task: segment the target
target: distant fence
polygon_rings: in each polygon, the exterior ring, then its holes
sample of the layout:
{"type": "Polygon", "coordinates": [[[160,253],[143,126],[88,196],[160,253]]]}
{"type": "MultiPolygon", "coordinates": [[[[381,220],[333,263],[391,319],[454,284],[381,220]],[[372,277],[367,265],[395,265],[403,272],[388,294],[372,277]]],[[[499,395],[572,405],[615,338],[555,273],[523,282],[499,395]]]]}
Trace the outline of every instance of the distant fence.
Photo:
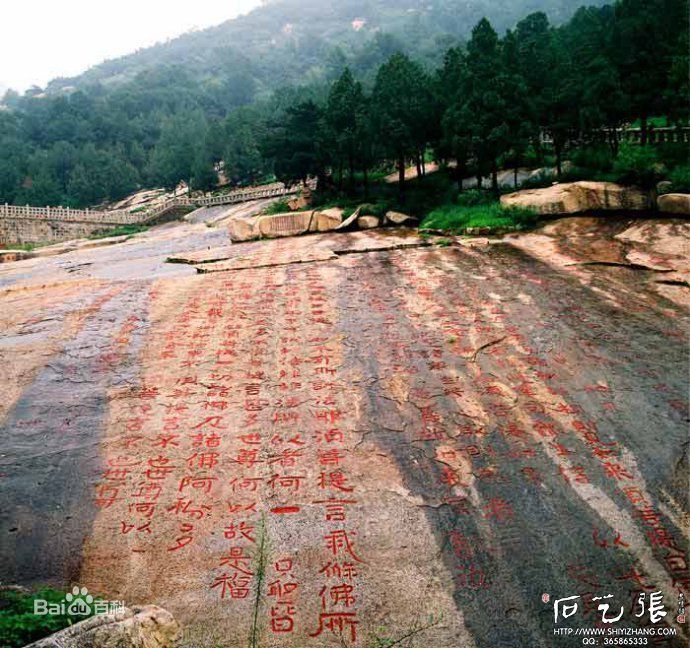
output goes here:
{"type": "Polygon", "coordinates": [[[114,210],[110,211],[90,210],[81,210],[59,207],[39,207],[8,205],[0,205],[0,219],[13,219],[53,221],[69,223],[100,224],[106,226],[117,226],[133,224],[144,224],[154,222],[169,212],[183,208],[193,208],[228,205],[262,199],[292,195],[298,192],[300,187],[286,187],[281,184],[258,188],[245,189],[214,196],[188,197],[178,197],[168,200],[153,208],[140,211],[114,210]]]}
{"type": "MultiPolygon", "coordinates": [[[[583,133],[574,139],[581,142],[604,141],[613,141],[615,135],[615,141],[641,145],[644,138],[647,143],[652,145],[668,143],[690,143],[690,127],[669,127],[653,128],[649,127],[646,132],[645,139],[641,128],[601,129],[583,133]]],[[[553,144],[553,139],[550,133],[543,131],[540,137],[542,144],[553,144]]]]}

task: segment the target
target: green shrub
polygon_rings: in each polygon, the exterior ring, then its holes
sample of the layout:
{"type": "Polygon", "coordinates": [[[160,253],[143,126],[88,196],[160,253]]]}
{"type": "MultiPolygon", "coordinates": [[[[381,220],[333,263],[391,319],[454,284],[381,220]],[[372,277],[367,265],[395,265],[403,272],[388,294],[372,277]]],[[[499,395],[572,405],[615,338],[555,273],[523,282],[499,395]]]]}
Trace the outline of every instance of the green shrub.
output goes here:
{"type": "Polygon", "coordinates": [[[675,168],[669,175],[669,179],[671,183],[671,186],[667,193],[690,193],[690,165],[683,165],[675,168]]]}
{"type": "Polygon", "coordinates": [[[660,161],[669,168],[674,168],[678,166],[685,166],[690,164],[690,150],[686,142],[666,142],[656,146],[657,153],[660,161]]]}
{"type": "Polygon", "coordinates": [[[442,230],[453,232],[460,232],[468,228],[486,228],[494,230],[520,230],[534,225],[539,217],[531,210],[520,208],[507,208],[502,206],[497,202],[492,203],[470,206],[465,206],[454,204],[443,205],[430,212],[420,225],[420,229],[442,230]]]}
{"type": "Polygon", "coordinates": [[[613,164],[613,171],[618,182],[622,184],[629,184],[638,185],[645,188],[651,188],[663,177],[664,167],[660,162],[655,148],[651,146],[640,146],[623,143],[613,164]]]}
{"type": "Polygon", "coordinates": [[[282,199],[274,202],[268,205],[264,210],[265,215],[270,215],[284,213],[291,211],[287,199],[282,199]]]}
{"type": "Polygon", "coordinates": [[[612,170],[614,159],[609,147],[605,145],[582,147],[574,151],[571,157],[572,164],[579,168],[593,171],[608,172],[612,170]]]}
{"type": "Polygon", "coordinates": [[[529,178],[523,182],[520,188],[523,189],[535,189],[548,187],[558,180],[554,172],[542,171],[541,173],[529,178]]]}
{"type": "Polygon", "coordinates": [[[87,237],[90,239],[97,240],[99,239],[120,236],[131,236],[148,230],[150,226],[143,224],[125,224],[127,225],[122,225],[109,230],[102,230],[87,237]]]}
{"type": "Polygon", "coordinates": [[[531,145],[529,145],[524,153],[522,157],[522,165],[529,168],[534,168],[540,166],[542,166],[543,162],[544,155],[542,151],[538,151],[531,145]]]}
{"type": "Polygon", "coordinates": [[[379,203],[365,203],[360,206],[360,215],[372,215],[380,218],[384,216],[387,211],[389,211],[389,207],[388,203],[383,202],[379,203]]]}
{"type": "Polygon", "coordinates": [[[495,202],[495,195],[491,192],[487,190],[475,189],[467,189],[462,192],[457,194],[456,203],[461,206],[469,207],[481,205],[486,205],[495,202]]]}

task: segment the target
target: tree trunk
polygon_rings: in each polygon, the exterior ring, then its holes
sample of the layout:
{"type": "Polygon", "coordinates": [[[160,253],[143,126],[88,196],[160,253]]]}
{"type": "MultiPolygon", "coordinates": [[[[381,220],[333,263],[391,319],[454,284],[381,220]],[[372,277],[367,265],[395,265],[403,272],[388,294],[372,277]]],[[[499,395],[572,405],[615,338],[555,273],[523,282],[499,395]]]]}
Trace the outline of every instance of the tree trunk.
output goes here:
{"type": "Polygon", "coordinates": [[[354,169],[354,160],[353,155],[354,154],[350,153],[349,158],[349,181],[350,193],[354,193],[355,184],[354,169]]]}
{"type": "Polygon", "coordinates": [[[456,167],[455,171],[458,188],[458,192],[462,193],[463,189],[463,177],[464,173],[463,172],[462,166],[459,159],[456,159],[456,167]]]}
{"type": "Polygon", "coordinates": [[[641,145],[646,145],[648,141],[648,118],[646,115],[641,118],[641,145]]]}
{"type": "Polygon", "coordinates": [[[517,160],[516,160],[514,168],[514,189],[518,190],[517,189],[518,187],[518,164],[517,160]]]}
{"type": "Polygon", "coordinates": [[[421,158],[419,154],[417,152],[416,159],[417,177],[420,178],[422,177],[422,173],[421,158]]]}
{"type": "Polygon", "coordinates": [[[423,150],[421,158],[422,166],[422,175],[425,176],[426,176],[425,154],[425,152],[423,150]]]}
{"type": "Polygon", "coordinates": [[[400,204],[404,204],[405,200],[405,161],[404,154],[400,154],[398,161],[398,178],[399,200],[400,204]]]}
{"type": "Polygon", "coordinates": [[[499,196],[498,178],[497,176],[498,172],[497,165],[497,161],[494,159],[492,162],[492,189],[495,195],[499,196]]]}
{"type": "Polygon", "coordinates": [[[562,146],[560,142],[557,138],[554,138],[554,146],[556,157],[556,163],[557,177],[560,181],[562,174],[562,162],[561,158],[562,152],[562,146]]]}
{"type": "Polygon", "coordinates": [[[609,140],[609,145],[611,152],[614,157],[618,154],[618,128],[615,126],[611,128],[609,140]]]}
{"type": "Polygon", "coordinates": [[[533,140],[533,145],[535,152],[535,156],[538,164],[542,163],[543,156],[541,140],[541,129],[539,133],[533,140]]]}

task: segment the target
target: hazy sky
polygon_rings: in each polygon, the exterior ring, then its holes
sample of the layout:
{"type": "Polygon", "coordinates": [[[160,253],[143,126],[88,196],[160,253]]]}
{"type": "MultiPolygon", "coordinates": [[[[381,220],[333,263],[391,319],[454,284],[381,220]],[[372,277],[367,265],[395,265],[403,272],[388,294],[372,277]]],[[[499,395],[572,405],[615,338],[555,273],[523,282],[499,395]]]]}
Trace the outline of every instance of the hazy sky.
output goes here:
{"type": "Polygon", "coordinates": [[[243,13],[260,4],[259,0],[139,0],[3,0],[0,12],[0,91],[4,85],[22,91],[33,85],[45,86],[48,81],[58,76],[73,76],[100,62],[170,38],[195,28],[201,28],[220,23],[243,13]]]}

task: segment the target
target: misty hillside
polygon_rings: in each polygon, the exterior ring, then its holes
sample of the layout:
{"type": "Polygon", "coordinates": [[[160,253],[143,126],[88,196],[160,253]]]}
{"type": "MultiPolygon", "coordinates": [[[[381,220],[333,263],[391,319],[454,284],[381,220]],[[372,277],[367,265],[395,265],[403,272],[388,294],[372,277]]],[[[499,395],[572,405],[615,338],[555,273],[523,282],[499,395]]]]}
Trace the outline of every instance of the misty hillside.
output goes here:
{"type": "MultiPolygon", "coordinates": [[[[500,34],[532,11],[545,11],[554,25],[566,21],[583,2],[576,0],[270,0],[247,15],[210,28],[190,33],[121,58],[105,62],[72,79],[57,79],[48,86],[54,92],[66,87],[87,85],[99,82],[107,86],[117,85],[135,78],[138,74],[164,66],[178,66],[206,83],[229,83],[235,85],[239,103],[280,85],[321,80],[338,74],[344,62],[363,75],[376,67],[395,50],[403,50],[417,57],[435,62],[444,47],[466,37],[479,19],[487,16],[500,34]]],[[[595,0],[588,4],[601,5],[601,1],[595,0]]]]}
{"type": "Polygon", "coordinates": [[[408,157],[422,159],[428,149],[442,155],[491,139],[518,138],[500,153],[518,159],[542,130],[559,133],[559,151],[584,128],[595,130],[658,115],[673,120],[684,116],[687,81],[687,0],[617,0],[615,5],[576,7],[578,0],[428,0],[423,4],[416,0],[273,0],[248,15],[94,67],[79,77],[52,81],[47,92],[34,89],[21,96],[8,92],[0,109],[0,203],[81,207],[116,201],[142,187],[174,187],[183,179],[194,189],[208,190],[216,186],[221,161],[225,177],[233,184],[253,184],[285,176],[287,168],[316,175],[343,145],[342,133],[366,143],[368,167],[391,168],[390,139],[405,131],[415,143],[408,157]],[[466,74],[463,59],[482,54],[473,77],[466,74]],[[402,118],[388,109],[420,117],[401,130],[402,118]],[[485,132],[471,130],[487,122],[493,126],[485,132]],[[454,47],[468,40],[470,48],[454,47]]]}

